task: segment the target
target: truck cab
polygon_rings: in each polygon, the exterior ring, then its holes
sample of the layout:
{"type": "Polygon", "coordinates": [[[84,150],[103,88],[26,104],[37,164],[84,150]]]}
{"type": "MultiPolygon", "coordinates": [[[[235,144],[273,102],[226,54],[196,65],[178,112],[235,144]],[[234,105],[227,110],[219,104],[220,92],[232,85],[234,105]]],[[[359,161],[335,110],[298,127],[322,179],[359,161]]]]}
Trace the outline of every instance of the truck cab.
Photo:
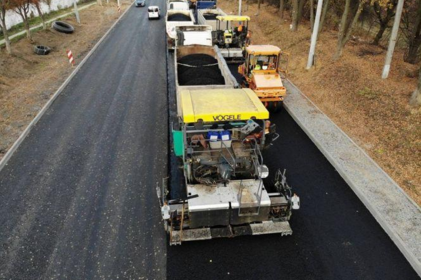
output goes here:
{"type": "Polygon", "coordinates": [[[238,71],[242,78],[242,85],[243,87],[252,89],[265,106],[272,112],[276,112],[281,109],[283,100],[286,95],[286,88],[283,86],[282,79],[279,72],[281,72],[280,65],[280,59],[283,54],[279,47],[268,45],[250,45],[245,48],[245,62],[239,66],[238,71]]]}

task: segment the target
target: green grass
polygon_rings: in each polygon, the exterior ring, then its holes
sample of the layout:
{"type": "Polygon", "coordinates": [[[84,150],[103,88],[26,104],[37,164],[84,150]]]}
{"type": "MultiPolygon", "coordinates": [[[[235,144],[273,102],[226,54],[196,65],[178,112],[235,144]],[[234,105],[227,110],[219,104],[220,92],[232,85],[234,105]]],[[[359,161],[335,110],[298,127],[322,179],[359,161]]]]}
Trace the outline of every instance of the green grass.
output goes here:
{"type": "MultiPolygon", "coordinates": [[[[45,20],[47,21],[58,16],[65,14],[72,11],[74,7],[68,7],[70,8],[60,9],[56,11],[52,11],[48,14],[44,14],[45,20]]],[[[18,23],[20,24],[15,25],[8,30],[8,33],[9,37],[17,33],[25,30],[24,25],[23,23],[18,23]]],[[[41,17],[31,17],[29,21],[30,27],[32,27],[42,23],[42,21],[41,17]]],[[[80,8],[81,7],[85,5],[82,5],[93,2],[96,0],[83,0],[78,3],[80,8]]],[[[4,39],[4,35],[0,30],[0,40],[4,39]]],[[[33,33],[35,31],[39,29],[37,29],[36,30],[32,30],[33,33]]],[[[23,38],[20,36],[18,36],[18,38],[23,38]]],[[[16,37],[12,40],[15,41],[16,37]]]]}
{"type": "Polygon", "coordinates": [[[358,93],[359,95],[364,97],[368,99],[375,99],[379,94],[371,89],[367,87],[365,87],[365,88],[358,91],[358,93]]]}

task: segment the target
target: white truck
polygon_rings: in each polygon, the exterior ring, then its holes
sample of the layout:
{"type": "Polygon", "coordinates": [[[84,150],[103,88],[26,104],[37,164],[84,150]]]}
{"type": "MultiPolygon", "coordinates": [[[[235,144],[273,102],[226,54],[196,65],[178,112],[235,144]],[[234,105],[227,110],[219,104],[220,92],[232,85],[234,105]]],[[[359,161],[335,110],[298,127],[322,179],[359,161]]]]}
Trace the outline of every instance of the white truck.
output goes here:
{"type": "Polygon", "coordinates": [[[166,25],[167,43],[168,49],[174,49],[175,44],[176,32],[176,27],[179,26],[191,26],[195,24],[195,21],[193,13],[191,10],[168,10],[166,16],[166,25]]]}

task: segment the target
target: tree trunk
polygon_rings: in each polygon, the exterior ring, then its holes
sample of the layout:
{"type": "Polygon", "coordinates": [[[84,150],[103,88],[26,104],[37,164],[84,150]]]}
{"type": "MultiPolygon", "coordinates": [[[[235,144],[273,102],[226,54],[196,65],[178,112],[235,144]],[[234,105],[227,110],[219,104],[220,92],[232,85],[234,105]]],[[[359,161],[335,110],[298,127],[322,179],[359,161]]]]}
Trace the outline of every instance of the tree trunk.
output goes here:
{"type": "Polygon", "coordinates": [[[419,61],[418,52],[419,54],[419,49],[421,45],[421,40],[419,39],[417,40],[416,40],[409,45],[407,53],[405,54],[404,61],[411,64],[415,64],[419,61]]]}
{"type": "Polygon", "coordinates": [[[298,22],[300,22],[302,18],[303,10],[304,5],[306,0],[301,0],[299,1],[298,14],[298,22]]]}
{"type": "Polygon", "coordinates": [[[341,20],[341,22],[339,28],[337,45],[336,52],[334,56],[334,60],[337,60],[342,55],[343,43],[343,39],[345,35],[346,31],[346,27],[347,21],[348,16],[350,7],[350,0],[346,0],[346,1],[343,14],[341,20]]]}
{"type": "Polygon", "coordinates": [[[350,0],[346,0],[346,3],[344,13],[341,20],[341,24],[340,29],[338,35],[338,40],[336,52],[334,56],[334,60],[338,60],[341,55],[342,55],[343,49],[343,48],[348,41],[352,33],[353,28],[355,25],[361,13],[364,2],[362,1],[359,3],[357,9],[353,18],[351,22],[348,18],[350,7],[350,0]]]}
{"type": "Polygon", "coordinates": [[[8,34],[8,32],[5,19],[5,12],[7,11],[3,10],[5,11],[0,11],[1,15],[0,16],[1,23],[0,24],[1,30],[2,30],[5,42],[6,50],[8,54],[12,54],[12,51],[10,41],[8,34]]]}
{"type": "Polygon", "coordinates": [[[385,24],[381,22],[380,24],[380,28],[374,40],[373,41],[373,45],[379,45],[379,43],[387,27],[387,23],[385,24]]]}
{"type": "Polygon", "coordinates": [[[35,6],[38,12],[38,13],[42,20],[43,29],[46,30],[47,28],[47,27],[44,15],[41,10],[40,5],[41,4],[37,1],[36,3],[35,1],[35,6]]]}
{"type": "Polygon", "coordinates": [[[421,105],[421,70],[420,68],[418,84],[416,89],[413,93],[410,100],[410,104],[416,106],[417,106],[421,105]]]}
{"type": "Polygon", "coordinates": [[[318,30],[319,34],[322,30],[325,20],[329,5],[329,0],[325,0],[323,8],[322,15],[319,27],[319,32],[318,30]]]}
{"type": "Polygon", "coordinates": [[[284,10],[285,4],[285,0],[280,0],[280,18],[283,19],[284,10]]]}
{"type": "Polygon", "coordinates": [[[298,27],[298,14],[299,4],[299,0],[292,0],[292,9],[293,7],[292,14],[292,23],[291,30],[293,31],[297,31],[298,27]]]}
{"type": "Polygon", "coordinates": [[[314,23],[314,0],[310,0],[310,17],[311,29],[313,29],[314,23]]]}
{"type": "MultiPolygon", "coordinates": [[[[380,27],[378,32],[372,44],[377,45],[378,45],[383,36],[385,31],[387,28],[389,21],[394,17],[396,8],[398,2],[396,1],[392,1],[386,8],[386,14],[384,18],[382,16],[382,8],[379,4],[378,2],[375,2],[373,7],[375,14],[376,14],[379,21],[380,27]]],[[[371,27],[370,25],[370,29],[371,31],[371,27]]]]}
{"type": "Polygon", "coordinates": [[[408,47],[408,49],[404,57],[404,61],[411,64],[416,64],[419,60],[418,56],[418,52],[421,44],[421,3],[419,3],[416,22],[415,23],[409,42],[408,47]]]}
{"type": "Polygon", "coordinates": [[[261,0],[258,0],[258,13],[260,10],[261,4],[261,0]]]}
{"type": "Polygon", "coordinates": [[[25,30],[26,30],[27,38],[32,41],[32,37],[30,29],[29,21],[28,16],[30,4],[29,5],[29,0],[24,3],[23,3],[15,8],[15,12],[20,15],[21,19],[22,18],[25,30]]]}
{"type": "Polygon", "coordinates": [[[358,6],[357,10],[352,21],[348,27],[348,30],[344,39],[345,40],[343,44],[344,45],[347,43],[358,20],[362,11],[364,3],[364,1],[361,1],[358,6]]]}
{"type": "Polygon", "coordinates": [[[28,39],[32,41],[32,35],[30,29],[29,21],[27,17],[25,21],[24,19],[24,24],[27,36],[27,40],[28,39]]]}

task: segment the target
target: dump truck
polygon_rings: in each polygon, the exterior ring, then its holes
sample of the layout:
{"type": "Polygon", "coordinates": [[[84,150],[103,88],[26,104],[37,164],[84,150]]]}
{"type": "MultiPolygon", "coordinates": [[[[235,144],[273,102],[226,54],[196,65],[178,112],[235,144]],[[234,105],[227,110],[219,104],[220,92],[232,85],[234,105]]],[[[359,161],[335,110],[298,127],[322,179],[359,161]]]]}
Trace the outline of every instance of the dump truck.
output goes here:
{"type": "Polygon", "coordinates": [[[167,47],[170,49],[174,49],[174,45],[176,36],[176,27],[179,26],[183,26],[194,25],[195,23],[193,12],[190,10],[168,10],[166,16],[166,27],[167,47]]]}
{"type": "Polygon", "coordinates": [[[283,53],[280,48],[270,45],[251,45],[245,48],[245,62],[238,67],[238,71],[242,78],[241,86],[243,87],[252,89],[261,101],[270,112],[278,112],[282,107],[283,100],[286,95],[286,89],[283,85],[280,72],[285,72],[285,70],[280,68],[280,59],[282,55],[288,56],[284,53],[283,53]]]}
{"type": "Polygon", "coordinates": [[[161,212],[170,245],[176,245],[186,241],[204,240],[214,238],[269,234],[291,235],[292,230],[289,224],[293,209],[299,209],[299,200],[286,181],[285,172],[277,171],[274,184],[270,186],[262,181],[269,176],[269,168],[263,163],[262,149],[277,137],[275,128],[268,123],[269,113],[251,89],[209,88],[207,89],[183,89],[178,91],[179,101],[179,108],[177,128],[172,130],[171,148],[178,161],[170,176],[180,178],[170,185],[167,179],[157,191],[161,207],[161,212]],[[181,175],[173,174],[180,171],[181,175]]]}
{"type": "Polygon", "coordinates": [[[217,16],[226,16],[226,13],[219,8],[215,9],[206,9],[198,10],[197,13],[197,20],[198,24],[203,25],[208,25],[212,27],[212,31],[216,31],[218,27],[218,23],[217,16]]]}

